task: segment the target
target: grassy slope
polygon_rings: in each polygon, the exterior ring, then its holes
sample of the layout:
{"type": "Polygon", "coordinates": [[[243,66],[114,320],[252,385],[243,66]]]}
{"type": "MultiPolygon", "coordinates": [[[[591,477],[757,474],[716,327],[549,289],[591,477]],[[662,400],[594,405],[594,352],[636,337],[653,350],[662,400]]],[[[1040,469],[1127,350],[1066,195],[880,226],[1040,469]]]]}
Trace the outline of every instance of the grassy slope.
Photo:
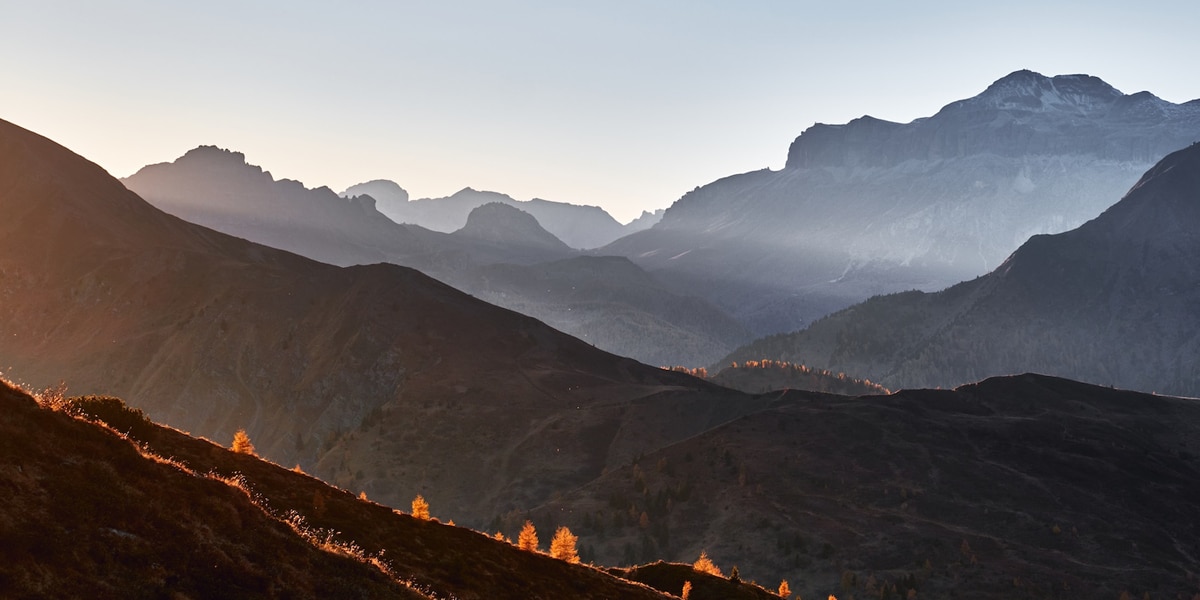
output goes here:
{"type": "Polygon", "coordinates": [[[572,565],[539,553],[525,552],[475,531],[419,519],[330,486],[310,476],[154,424],[117,401],[90,401],[82,411],[112,427],[75,418],[41,406],[21,391],[4,383],[0,389],[4,418],[0,423],[0,466],[9,493],[0,513],[0,586],[17,596],[157,597],[174,591],[189,597],[273,597],[448,598],[663,598],[662,592],[586,565],[572,565]]]}

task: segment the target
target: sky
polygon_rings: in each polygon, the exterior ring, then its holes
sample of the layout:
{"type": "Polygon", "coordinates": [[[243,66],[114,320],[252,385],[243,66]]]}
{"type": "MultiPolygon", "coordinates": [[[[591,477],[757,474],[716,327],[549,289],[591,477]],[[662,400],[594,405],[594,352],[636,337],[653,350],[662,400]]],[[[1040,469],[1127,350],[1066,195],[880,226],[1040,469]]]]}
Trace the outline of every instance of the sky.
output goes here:
{"type": "Polygon", "coordinates": [[[1146,90],[1175,103],[1199,98],[1200,3],[1190,1],[999,2],[717,1],[322,1],[0,0],[0,117],[57,141],[122,178],[147,164],[172,161],[199,144],[238,150],[275,176],[339,190],[370,179],[393,179],[415,198],[447,196],[465,187],[502,192],[521,200],[535,198],[602,206],[622,222],[669,205],[689,190],[728,175],[784,165],[789,143],[814,123],[843,123],[866,114],[900,123],[934,114],[942,105],[978,94],[995,80],[1023,67],[1048,75],[1087,72],[1128,93],[1146,90]]]}

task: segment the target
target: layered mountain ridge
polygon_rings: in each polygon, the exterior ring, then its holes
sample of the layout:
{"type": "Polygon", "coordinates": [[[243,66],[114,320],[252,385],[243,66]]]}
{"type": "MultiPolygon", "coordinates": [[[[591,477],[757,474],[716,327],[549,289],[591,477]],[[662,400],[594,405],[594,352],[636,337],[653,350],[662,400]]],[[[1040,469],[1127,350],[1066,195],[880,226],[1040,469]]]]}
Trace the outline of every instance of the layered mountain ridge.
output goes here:
{"type": "Polygon", "coordinates": [[[622,225],[599,206],[578,205],[535,198],[527,201],[517,200],[500,192],[480,191],[467,187],[448,197],[410,200],[407,192],[391,180],[375,180],[352,186],[341,193],[344,198],[365,195],[377,196],[386,208],[384,212],[393,221],[418,225],[432,230],[449,233],[457,230],[465,225],[471,212],[484,204],[499,203],[508,205],[533,215],[542,227],[575,249],[591,249],[603,246],[627,234],[649,228],[661,217],[662,211],[646,212],[630,223],[622,225]]]}
{"type": "MultiPolygon", "coordinates": [[[[482,594],[562,597],[585,583],[584,572],[536,581],[507,581],[523,563],[542,575],[569,569],[473,533],[415,520],[354,496],[357,490],[397,507],[421,493],[439,515],[512,537],[527,518],[543,533],[565,524],[580,535],[581,553],[607,563],[663,558],[691,562],[705,549],[723,567],[736,563],[746,579],[788,579],[805,598],[840,588],[842,595],[997,598],[1110,597],[1129,591],[1163,597],[1193,595],[1197,529],[1197,401],[1134,393],[1036,375],[996,378],[950,391],[918,390],[855,398],[791,391],[743,394],[611,355],[513,312],[484,304],[412,270],[388,264],[336,268],[190,224],[151,207],[93,164],[30,132],[0,121],[0,361],[11,375],[39,387],[65,378],[73,391],[119,393],[157,418],[221,441],[245,426],[261,453],[287,465],[295,463],[343,489],[335,491],[305,476],[169,431],[155,433],[145,446],[105,433],[135,463],[142,451],[176,458],[162,462],[233,480],[237,471],[272,505],[326,518],[318,526],[347,533],[372,552],[381,549],[441,597],[482,594]]],[[[87,504],[158,487],[124,478],[146,470],[105,468],[101,452],[54,460],[84,436],[40,437],[19,423],[3,439],[7,462],[1,466],[36,517],[58,509],[86,524],[74,540],[113,540],[102,550],[127,558],[176,541],[87,504]],[[40,494],[63,481],[112,484],[112,495],[103,486],[40,494]],[[51,460],[23,464],[20,452],[33,450],[51,460]]],[[[205,538],[243,557],[261,520],[242,494],[234,504],[215,503],[224,523],[241,514],[244,529],[205,538]]],[[[675,595],[691,572],[685,565],[623,570],[675,595]]],[[[0,536],[16,529],[19,565],[40,568],[18,552],[47,540],[23,517],[0,517],[0,536]]],[[[1144,199],[1165,191],[1181,164],[1165,167],[1135,190],[1144,199]]],[[[274,581],[251,561],[232,560],[218,575],[248,571],[255,586],[274,581]]],[[[627,260],[583,257],[588,269],[632,269],[627,260]]],[[[708,597],[729,598],[732,582],[723,578],[708,597]]],[[[1141,207],[1122,220],[1155,223],[1141,207]]]]}
{"type": "Polygon", "coordinates": [[[823,315],[875,295],[913,289],[932,291],[992,270],[1031,235],[1068,231],[1103,211],[1161,157],[1200,138],[1200,101],[1174,104],[1145,93],[1124,95],[1096,77],[1077,75],[1050,77],[1020,70],[999,80],[978,96],[948,104],[935,115],[902,125],[865,116],[843,125],[814,125],[792,142],[786,167],[779,171],[763,170],[724,178],[690,192],[670,207],[656,227],[618,240],[602,251],[627,256],[653,273],[713,302],[761,335],[800,329],[823,315]]]}
{"type": "Polygon", "coordinates": [[[1118,162],[1151,163],[1190,142],[1200,118],[1200,109],[1195,101],[1181,105],[1170,103],[1144,91],[1127,96],[1095,76],[1063,75],[1048,77],[1023,69],[998,80],[977,96],[947,105],[934,115],[905,125],[864,117],[843,125],[815,125],[794,141],[788,153],[787,168],[826,166],[893,166],[906,160],[949,159],[984,153],[1018,158],[1041,155],[1084,154],[1118,162]]]}
{"type": "Polygon", "coordinates": [[[830,316],[799,333],[762,339],[731,355],[730,360],[768,357],[850,372],[893,387],[952,386],[990,375],[1034,371],[1133,389],[1200,396],[1200,378],[1191,367],[1200,357],[1200,271],[1194,259],[1200,252],[1200,143],[1170,154],[1147,172],[1120,201],[1077,229],[1054,235],[1034,236],[991,273],[934,294],[913,292],[875,298],[830,316]]]}
{"type": "MultiPolygon", "coordinates": [[[[294,181],[275,181],[265,169],[247,163],[243,153],[202,146],[171,163],[150,165],[122,181],[159,208],[193,222],[266,245],[301,254],[315,260],[343,266],[388,262],[415,268],[461,290],[541,320],[610,351],[652,364],[704,364],[717,359],[751,338],[746,330],[720,311],[640,272],[631,274],[632,280],[604,279],[605,291],[581,302],[578,282],[594,269],[572,273],[570,267],[584,262],[563,261],[578,254],[520,208],[545,208],[561,223],[572,223],[584,208],[552,203],[516,202],[501,194],[466,192],[456,195],[449,205],[475,213],[463,226],[446,234],[391,220],[376,207],[441,206],[437,201],[408,201],[406,192],[391,182],[375,181],[357,188],[381,195],[379,202],[366,194],[342,199],[326,188],[308,189],[294,181]],[[682,312],[666,311],[666,306],[689,307],[682,312]]],[[[587,230],[586,219],[575,224],[587,230]]]]}

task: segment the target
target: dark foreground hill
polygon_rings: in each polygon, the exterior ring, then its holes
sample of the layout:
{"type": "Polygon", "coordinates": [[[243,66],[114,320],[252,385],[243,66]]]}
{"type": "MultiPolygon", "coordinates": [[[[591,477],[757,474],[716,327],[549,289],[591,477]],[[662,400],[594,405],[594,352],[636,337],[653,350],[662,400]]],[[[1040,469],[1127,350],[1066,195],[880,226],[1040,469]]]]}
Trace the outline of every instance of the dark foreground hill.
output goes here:
{"type": "Polygon", "coordinates": [[[993,272],[934,294],[911,292],[875,298],[830,316],[797,333],[766,338],[736,351],[728,360],[769,358],[851,373],[891,387],[952,386],[994,375],[1033,371],[1132,389],[1200,397],[1200,261],[1200,143],[1170,154],[1148,171],[1118,203],[1077,229],[1062,234],[1034,236],[993,272]]]}
{"type": "Polygon", "coordinates": [[[1155,598],[1191,598],[1200,591],[1200,505],[1200,401],[1122,391],[1037,375],[995,378],[953,390],[908,390],[885,396],[842,397],[795,392],[775,394],[772,406],[640,458],[635,465],[612,471],[535,512],[535,522],[568,524],[601,562],[639,562],[646,555],[691,562],[704,549],[727,575],[737,565],[743,578],[774,585],[783,577],[802,598],[904,598],[911,589],[921,598],[1118,598],[1123,591],[1155,598]]]}
{"type": "Polygon", "coordinates": [[[661,592],[592,568],[525,551],[477,532],[414,517],[326,485],[311,477],[153,424],[114,398],[44,398],[43,405],[0,380],[0,462],[6,494],[0,512],[0,588],[8,598],[59,597],[120,598],[511,598],[666,598],[661,592]]]}
{"type": "Polygon", "coordinates": [[[264,512],[243,487],[152,454],[112,431],[36,405],[34,399],[0,381],[0,468],[3,472],[4,501],[0,507],[0,587],[7,598],[143,598],[164,597],[317,598],[340,597],[379,598],[427,598],[348,552],[319,548],[282,519],[264,512]]]}

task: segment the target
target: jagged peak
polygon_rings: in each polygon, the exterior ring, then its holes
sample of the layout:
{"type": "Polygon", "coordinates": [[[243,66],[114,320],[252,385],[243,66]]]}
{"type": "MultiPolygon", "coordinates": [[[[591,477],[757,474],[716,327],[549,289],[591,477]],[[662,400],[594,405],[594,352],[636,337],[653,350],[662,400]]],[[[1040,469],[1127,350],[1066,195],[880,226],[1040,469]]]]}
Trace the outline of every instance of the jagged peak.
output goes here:
{"type": "Polygon", "coordinates": [[[219,147],[215,145],[201,145],[188,151],[175,162],[184,161],[193,161],[202,160],[208,162],[221,162],[236,163],[242,165],[247,164],[245,154],[241,152],[219,147]]]}

